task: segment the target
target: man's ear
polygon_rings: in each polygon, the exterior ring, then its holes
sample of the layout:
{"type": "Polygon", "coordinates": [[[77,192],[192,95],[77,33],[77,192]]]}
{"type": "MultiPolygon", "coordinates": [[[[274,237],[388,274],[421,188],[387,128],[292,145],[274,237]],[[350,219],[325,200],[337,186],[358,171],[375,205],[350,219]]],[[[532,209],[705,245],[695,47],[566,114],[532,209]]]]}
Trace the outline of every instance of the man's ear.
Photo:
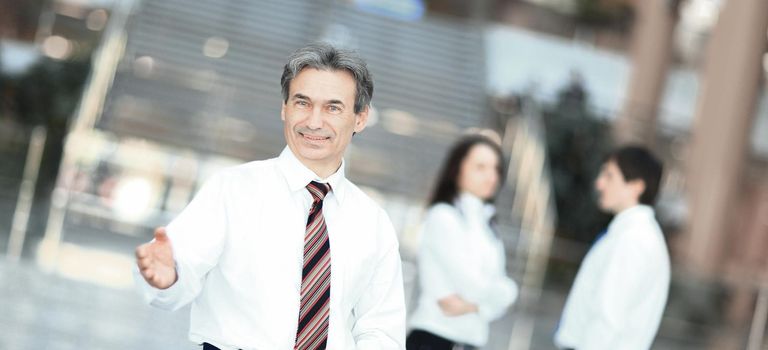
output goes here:
{"type": "Polygon", "coordinates": [[[355,115],[355,121],[354,132],[357,133],[361,132],[366,126],[367,124],[370,108],[370,106],[365,106],[361,112],[356,114],[355,115]]]}
{"type": "Polygon", "coordinates": [[[644,192],[646,188],[645,182],[641,179],[636,179],[629,181],[628,184],[636,195],[638,200],[638,202],[640,202],[640,198],[644,192]]]}
{"type": "Polygon", "coordinates": [[[284,102],[281,107],[281,111],[280,113],[282,122],[283,121],[285,121],[285,116],[286,102],[284,102]]]}

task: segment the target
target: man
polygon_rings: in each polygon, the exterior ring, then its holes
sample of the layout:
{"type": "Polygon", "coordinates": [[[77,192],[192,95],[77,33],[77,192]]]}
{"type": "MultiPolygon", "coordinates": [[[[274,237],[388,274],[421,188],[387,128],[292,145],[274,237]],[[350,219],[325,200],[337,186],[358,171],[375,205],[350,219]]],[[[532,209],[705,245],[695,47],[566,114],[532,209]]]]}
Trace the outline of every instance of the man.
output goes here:
{"type": "Polygon", "coordinates": [[[287,146],[277,158],[249,163],[224,170],[207,181],[189,205],[167,227],[156,230],[155,240],[136,248],[137,262],[146,296],[152,305],[173,311],[192,301],[190,339],[208,349],[404,349],[405,313],[401,266],[395,232],[386,213],[345,177],[343,155],[354,134],[365,129],[374,85],[364,61],[351,51],[338,49],[326,44],[315,44],[300,49],[290,56],[281,78],[283,101],[281,114],[287,146]]]}
{"type": "Polygon", "coordinates": [[[596,181],[596,188],[599,194],[599,205],[603,210],[617,214],[609,225],[605,235],[596,242],[583,261],[567,300],[555,338],[556,345],[563,349],[590,350],[650,349],[660,323],[667,299],[670,280],[670,262],[664,238],[655,217],[652,206],[656,199],[662,175],[662,164],[645,149],[638,147],[623,147],[608,156],[596,181]]]}

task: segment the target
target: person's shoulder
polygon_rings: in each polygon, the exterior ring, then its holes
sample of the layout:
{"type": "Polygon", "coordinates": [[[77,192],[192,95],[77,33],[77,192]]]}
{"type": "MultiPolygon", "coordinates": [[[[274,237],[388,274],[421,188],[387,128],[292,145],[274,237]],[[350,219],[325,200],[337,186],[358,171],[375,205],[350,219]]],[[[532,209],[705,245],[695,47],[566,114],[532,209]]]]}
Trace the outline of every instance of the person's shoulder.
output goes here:
{"type": "Polygon", "coordinates": [[[277,158],[270,158],[268,159],[260,160],[256,160],[244,163],[230,167],[229,170],[233,172],[240,173],[250,173],[262,171],[273,170],[277,162],[277,158]]]}
{"type": "Polygon", "coordinates": [[[347,210],[354,210],[354,219],[363,227],[372,228],[360,230],[359,234],[373,240],[377,245],[384,246],[392,246],[397,247],[398,243],[397,233],[389,216],[382,206],[356,185],[344,178],[345,196],[343,206],[347,206],[347,210]]]}
{"type": "Polygon", "coordinates": [[[452,231],[463,226],[463,221],[461,212],[455,206],[445,203],[437,203],[428,207],[422,222],[424,232],[428,234],[437,234],[444,235],[449,228],[452,231]]]}
{"type": "Polygon", "coordinates": [[[643,215],[639,215],[628,218],[625,223],[622,224],[622,230],[625,231],[627,236],[637,239],[646,240],[662,235],[662,232],[660,226],[655,218],[652,211],[643,215]]]}
{"type": "Polygon", "coordinates": [[[622,226],[618,235],[618,242],[629,249],[639,252],[645,252],[646,254],[664,252],[667,250],[665,239],[662,231],[657,221],[652,217],[636,217],[626,221],[622,226]]]}
{"type": "Polygon", "coordinates": [[[457,220],[461,214],[459,210],[453,205],[445,203],[437,203],[432,205],[427,209],[426,218],[428,220],[438,220],[442,221],[447,220],[457,220]]]}
{"type": "Polygon", "coordinates": [[[421,232],[422,238],[422,243],[426,242],[443,241],[447,239],[461,239],[466,231],[463,229],[465,228],[461,212],[455,206],[445,203],[436,203],[427,208],[422,224],[421,232]]]}
{"type": "Polygon", "coordinates": [[[218,188],[226,192],[231,190],[238,191],[242,190],[242,186],[251,186],[266,182],[270,175],[275,173],[274,166],[274,159],[268,159],[264,160],[260,160],[222,167],[211,174],[205,181],[206,186],[218,188]]]}
{"type": "Polygon", "coordinates": [[[231,179],[241,177],[263,176],[274,172],[274,166],[276,162],[276,158],[269,159],[252,161],[222,168],[214,174],[214,176],[223,179],[231,179]]]}
{"type": "Polygon", "coordinates": [[[384,211],[380,204],[377,202],[355,184],[345,178],[344,181],[346,201],[357,210],[379,213],[384,211]]]}

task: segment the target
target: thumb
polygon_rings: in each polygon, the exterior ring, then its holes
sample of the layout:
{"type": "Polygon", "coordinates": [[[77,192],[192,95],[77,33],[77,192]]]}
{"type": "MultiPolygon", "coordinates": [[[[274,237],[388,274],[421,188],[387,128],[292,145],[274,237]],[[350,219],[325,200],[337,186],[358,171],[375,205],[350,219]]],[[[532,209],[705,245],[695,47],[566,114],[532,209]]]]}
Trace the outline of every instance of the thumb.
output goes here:
{"type": "Polygon", "coordinates": [[[163,243],[165,243],[169,241],[169,239],[166,233],[165,227],[159,227],[155,230],[154,235],[154,237],[156,241],[163,243]]]}

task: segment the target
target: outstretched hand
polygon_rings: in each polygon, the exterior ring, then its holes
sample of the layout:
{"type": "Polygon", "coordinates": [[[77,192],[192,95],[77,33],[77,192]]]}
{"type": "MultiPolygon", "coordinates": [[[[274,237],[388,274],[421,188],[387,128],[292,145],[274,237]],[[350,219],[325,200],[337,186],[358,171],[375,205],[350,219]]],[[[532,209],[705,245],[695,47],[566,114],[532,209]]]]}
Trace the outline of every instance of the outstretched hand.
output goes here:
{"type": "Polygon", "coordinates": [[[137,247],[135,253],[139,270],[144,279],[152,286],[159,289],[166,289],[173,285],[177,280],[177,276],[171,243],[165,231],[165,227],[158,227],[154,233],[154,240],[148,243],[143,244],[137,247]]]}

